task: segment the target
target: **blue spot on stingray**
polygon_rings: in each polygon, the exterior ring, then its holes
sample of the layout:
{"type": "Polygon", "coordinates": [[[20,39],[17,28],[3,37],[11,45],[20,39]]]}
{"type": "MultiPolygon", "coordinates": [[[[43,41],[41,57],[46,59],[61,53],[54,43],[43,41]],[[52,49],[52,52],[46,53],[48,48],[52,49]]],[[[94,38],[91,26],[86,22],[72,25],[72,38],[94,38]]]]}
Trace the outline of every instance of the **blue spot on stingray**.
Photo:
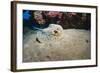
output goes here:
{"type": "Polygon", "coordinates": [[[48,24],[41,25],[34,22],[33,22],[31,26],[33,30],[40,30],[41,31],[43,29],[48,27],[50,25],[48,24]]]}
{"type": "Polygon", "coordinates": [[[28,20],[29,20],[29,19],[31,15],[30,15],[28,10],[24,12],[23,15],[23,19],[28,20]]]}

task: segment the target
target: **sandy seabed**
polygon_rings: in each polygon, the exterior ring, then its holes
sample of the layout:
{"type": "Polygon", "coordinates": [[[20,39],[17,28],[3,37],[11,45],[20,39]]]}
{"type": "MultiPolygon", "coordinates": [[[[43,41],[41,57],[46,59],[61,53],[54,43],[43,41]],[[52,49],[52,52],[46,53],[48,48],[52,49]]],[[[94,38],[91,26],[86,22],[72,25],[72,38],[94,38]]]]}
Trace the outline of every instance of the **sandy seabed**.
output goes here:
{"type": "Polygon", "coordinates": [[[54,61],[69,60],[77,60],[90,59],[91,57],[91,47],[89,46],[91,46],[90,42],[91,44],[90,39],[90,31],[86,30],[74,29],[66,29],[68,30],[64,30],[64,35],[63,39],[56,41],[58,40],[54,41],[46,42],[41,42],[37,39],[36,34],[37,33],[32,33],[28,34],[26,38],[24,38],[23,43],[24,41],[23,46],[24,44],[23,51],[23,62],[34,62],[49,61],[54,61]]]}

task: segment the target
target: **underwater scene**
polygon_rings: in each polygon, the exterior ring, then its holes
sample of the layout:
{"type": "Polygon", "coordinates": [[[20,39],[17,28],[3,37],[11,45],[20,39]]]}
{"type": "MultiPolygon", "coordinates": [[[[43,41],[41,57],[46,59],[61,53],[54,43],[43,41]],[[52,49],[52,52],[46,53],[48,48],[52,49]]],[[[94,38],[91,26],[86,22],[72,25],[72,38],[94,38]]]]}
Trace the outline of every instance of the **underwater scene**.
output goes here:
{"type": "Polygon", "coordinates": [[[23,29],[23,62],[34,62],[51,61],[55,61],[72,60],[78,60],[91,59],[91,15],[90,13],[72,12],[68,12],[50,11],[32,10],[23,10],[23,29]]]}

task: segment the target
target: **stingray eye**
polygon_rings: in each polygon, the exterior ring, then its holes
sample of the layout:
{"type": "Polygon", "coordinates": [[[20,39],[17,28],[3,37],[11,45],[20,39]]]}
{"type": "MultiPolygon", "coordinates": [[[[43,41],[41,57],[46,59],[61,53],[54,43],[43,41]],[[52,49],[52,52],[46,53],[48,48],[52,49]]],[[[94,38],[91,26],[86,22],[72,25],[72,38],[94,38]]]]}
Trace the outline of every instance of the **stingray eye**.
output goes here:
{"type": "Polygon", "coordinates": [[[59,30],[59,28],[56,29],[59,30]]]}
{"type": "Polygon", "coordinates": [[[58,33],[58,31],[56,30],[54,30],[54,33],[58,33]]]}

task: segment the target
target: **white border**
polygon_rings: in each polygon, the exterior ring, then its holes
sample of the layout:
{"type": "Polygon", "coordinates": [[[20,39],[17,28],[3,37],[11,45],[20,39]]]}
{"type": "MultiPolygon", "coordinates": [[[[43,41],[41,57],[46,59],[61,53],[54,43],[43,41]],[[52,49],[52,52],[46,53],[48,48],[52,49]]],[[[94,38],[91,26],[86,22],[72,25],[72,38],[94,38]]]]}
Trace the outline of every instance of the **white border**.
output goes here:
{"type": "Polygon", "coordinates": [[[75,66],[90,65],[95,65],[96,61],[95,62],[96,54],[96,43],[95,45],[96,41],[96,35],[95,37],[96,33],[96,23],[95,25],[96,21],[96,9],[94,8],[88,8],[82,7],[84,8],[80,7],[69,7],[65,6],[67,7],[61,6],[57,6],[41,5],[33,5],[29,4],[31,5],[25,4],[17,4],[17,69],[30,69],[35,68],[33,69],[38,68],[45,68],[58,67],[62,67],[66,66],[65,67],[71,66],[75,66]],[[91,36],[91,40],[92,38],[91,43],[91,60],[82,60],[66,61],[61,61],[45,62],[39,62],[27,63],[23,63],[22,60],[22,45],[23,47],[22,40],[23,39],[22,36],[23,36],[22,31],[23,33],[22,29],[23,25],[22,20],[22,11],[23,9],[28,10],[39,10],[56,11],[71,12],[78,12],[87,13],[91,13],[91,33],[92,31],[91,36]]]}

